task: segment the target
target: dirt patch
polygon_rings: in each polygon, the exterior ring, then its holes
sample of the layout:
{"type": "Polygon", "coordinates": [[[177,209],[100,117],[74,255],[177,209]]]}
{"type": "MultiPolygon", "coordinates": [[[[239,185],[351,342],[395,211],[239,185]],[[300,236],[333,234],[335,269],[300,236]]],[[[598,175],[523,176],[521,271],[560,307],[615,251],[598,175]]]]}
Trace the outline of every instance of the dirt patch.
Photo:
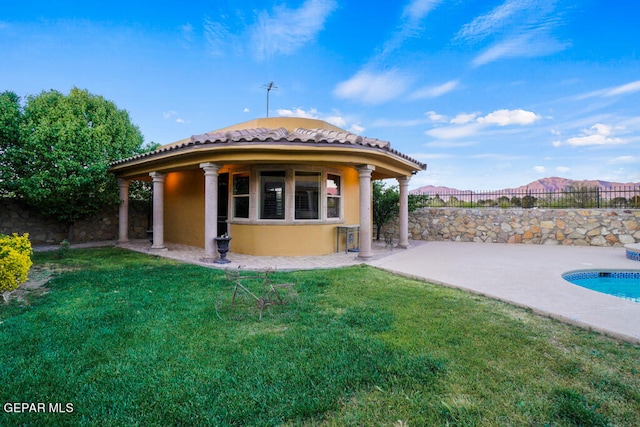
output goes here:
{"type": "Polygon", "coordinates": [[[5,303],[15,300],[22,304],[29,305],[29,298],[35,296],[40,296],[50,292],[46,286],[49,281],[53,278],[64,272],[73,270],[73,268],[50,264],[35,265],[30,269],[27,282],[22,283],[16,290],[2,294],[5,303]]]}

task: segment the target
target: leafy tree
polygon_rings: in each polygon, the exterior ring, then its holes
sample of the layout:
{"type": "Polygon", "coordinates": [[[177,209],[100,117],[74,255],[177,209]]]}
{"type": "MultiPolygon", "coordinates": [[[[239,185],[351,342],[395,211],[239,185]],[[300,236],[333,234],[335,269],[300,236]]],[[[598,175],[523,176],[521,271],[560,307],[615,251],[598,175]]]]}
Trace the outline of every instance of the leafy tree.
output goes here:
{"type": "Polygon", "coordinates": [[[11,122],[5,128],[1,147],[4,160],[0,164],[0,184],[8,191],[29,205],[35,207],[43,214],[68,224],[68,234],[71,239],[73,222],[94,213],[99,209],[119,202],[118,191],[115,177],[108,171],[110,162],[134,155],[142,151],[143,138],[137,126],[132,123],[127,111],[118,109],[114,103],[84,90],[73,88],[67,96],[54,90],[27,97],[26,104],[19,115],[15,114],[16,99],[15,94],[5,92],[0,97],[0,119],[11,122]],[[17,138],[15,133],[15,120],[19,121],[17,138]]]}
{"type": "Polygon", "coordinates": [[[584,208],[599,207],[599,189],[597,186],[577,185],[568,185],[563,191],[568,206],[580,208],[584,208]]]}
{"type": "Polygon", "coordinates": [[[431,198],[426,194],[408,194],[408,209],[410,213],[420,208],[427,207],[430,205],[431,198]]]}
{"type": "Polygon", "coordinates": [[[536,201],[535,197],[528,194],[521,199],[521,207],[529,209],[529,208],[533,208],[536,201]]]}
{"type": "MultiPolygon", "coordinates": [[[[13,143],[19,139],[19,128],[22,112],[20,103],[20,99],[14,92],[4,92],[0,94],[0,171],[7,166],[6,153],[7,148],[13,143]]],[[[8,191],[3,184],[1,173],[0,176],[0,196],[8,191]]]]}
{"type": "Polygon", "coordinates": [[[376,225],[376,240],[380,239],[381,228],[388,222],[397,216],[399,211],[399,194],[397,186],[386,187],[385,183],[378,181],[373,181],[373,221],[376,225]]]}

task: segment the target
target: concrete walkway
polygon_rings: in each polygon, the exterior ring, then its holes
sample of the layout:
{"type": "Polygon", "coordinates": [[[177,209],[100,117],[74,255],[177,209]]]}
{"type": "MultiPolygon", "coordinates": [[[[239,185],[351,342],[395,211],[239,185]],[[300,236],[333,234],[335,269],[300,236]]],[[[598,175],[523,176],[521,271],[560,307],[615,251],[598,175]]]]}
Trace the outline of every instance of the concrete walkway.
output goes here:
{"type": "MultiPolygon", "coordinates": [[[[373,258],[367,260],[367,264],[398,274],[466,290],[532,309],[536,312],[634,343],[640,343],[640,304],[586,289],[572,284],[562,279],[561,274],[574,270],[605,269],[640,270],[640,262],[626,259],[624,248],[583,247],[515,244],[484,244],[480,243],[411,241],[410,249],[391,249],[377,242],[373,244],[373,258]]],[[[156,255],[214,268],[247,268],[251,269],[272,268],[287,270],[330,268],[362,264],[356,253],[339,253],[314,257],[258,257],[231,253],[227,256],[232,262],[228,264],[201,263],[202,248],[168,244],[168,251],[153,253],[156,255]]],[[[139,240],[120,245],[127,249],[149,253],[149,241],[139,240]]],[[[98,245],[114,245],[114,242],[98,242],[98,245]]],[[[92,244],[75,246],[87,247],[92,244]]]]}

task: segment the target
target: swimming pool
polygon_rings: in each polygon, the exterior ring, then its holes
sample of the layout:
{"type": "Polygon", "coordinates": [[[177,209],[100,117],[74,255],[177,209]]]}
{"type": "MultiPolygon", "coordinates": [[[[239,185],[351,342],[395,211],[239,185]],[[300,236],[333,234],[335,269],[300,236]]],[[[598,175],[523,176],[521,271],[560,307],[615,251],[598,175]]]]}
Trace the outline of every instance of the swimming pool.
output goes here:
{"type": "Polygon", "coordinates": [[[587,270],[582,271],[574,271],[563,274],[562,277],[566,280],[576,285],[596,291],[637,302],[640,302],[640,271],[634,270],[623,270],[615,271],[599,270],[595,271],[587,270]]]}

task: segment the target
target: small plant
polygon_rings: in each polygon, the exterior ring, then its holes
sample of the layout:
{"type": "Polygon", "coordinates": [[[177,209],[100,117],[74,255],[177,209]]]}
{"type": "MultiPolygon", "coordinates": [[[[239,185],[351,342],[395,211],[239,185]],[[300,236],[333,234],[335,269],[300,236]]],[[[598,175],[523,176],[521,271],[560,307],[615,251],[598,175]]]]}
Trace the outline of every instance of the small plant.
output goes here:
{"type": "Polygon", "coordinates": [[[31,257],[33,252],[27,233],[20,236],[14,232],[12,236],[0,235],[0,291],[3,295],[3,297],[7,302],[9,292],[15,290],[19,285],[27,280],[29,270],[32,264],[31,257]]]}
{"type": "Polygon", "coordinates": [[[65,258],[67,256],[68,252],[70,249],[70,243],[67,239],[63,239],[65,240],[62,240],[57,251],[58,258],[61,259],[65,258]]]}

